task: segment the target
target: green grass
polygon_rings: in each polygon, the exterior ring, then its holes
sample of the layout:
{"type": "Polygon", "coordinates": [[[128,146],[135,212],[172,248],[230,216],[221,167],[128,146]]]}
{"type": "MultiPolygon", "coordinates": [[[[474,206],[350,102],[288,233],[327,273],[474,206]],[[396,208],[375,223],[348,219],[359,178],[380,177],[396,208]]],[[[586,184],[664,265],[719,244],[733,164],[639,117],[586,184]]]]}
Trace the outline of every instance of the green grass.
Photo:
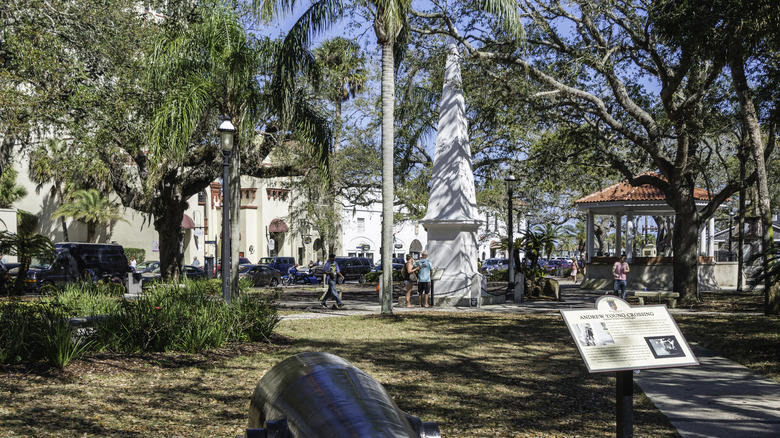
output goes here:
{"type": "Polygon", "coordinates": [[[694,341],[708,348],[780,383],[780,317],[754,314],[678,314],[674,317],[688,341],[694,341]]]}
{"type": "MultiPolygon", "coordinates": [[[[614,436],[615,412],[615,374],[589,374],[559,316],[521,315],[417,313],[391,317],[371,316],[282,321],[275,330],[289,340],[267,353],[172,368],[159,358],[147,363],[148,373],[121,366],[105,372],[67,372],[63,375],[43,376],[9,373],[2,375],[0,397],[0,435],[61,436],[234,436],[240,434],[246,426],[249,399],[255,386],[268,369],[288,356],[305,351],[326,351],[343,357],[382,383],[401,409],[426,421],[438,422],[444,437],[532,437],[614,436]]],[[[677,433],[645,397],[635,397],[635,437],[677,437],[677,433]]],[[[77,361],[72,370],[88,369],[89,358],[77,361]]]]}

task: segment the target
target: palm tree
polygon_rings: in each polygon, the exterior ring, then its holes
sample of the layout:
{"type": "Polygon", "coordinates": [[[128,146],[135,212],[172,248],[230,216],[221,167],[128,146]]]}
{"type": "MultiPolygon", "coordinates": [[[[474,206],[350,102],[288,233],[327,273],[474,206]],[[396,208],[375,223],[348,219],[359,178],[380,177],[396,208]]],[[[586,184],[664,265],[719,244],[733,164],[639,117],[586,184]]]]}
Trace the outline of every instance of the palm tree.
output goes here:
{"type": "Polygon", "coordinates": [[[27,191],[23,187],[16,185],[17,172],[11,167],[9,166],[4,169],[0,175],[0,208],[9,208],[16,202],[27,195],[27,191]]]}
{"type": "MultiPolygon", "coordinates": [[[[263,106],[262,95],[256,76],[263,71],[263,55],[255,42],[249,38],[238,16],[224,5],[207,3],[199,7],[196,20],[181,26],[171,26],[155,43],[152,52],[148,77],[154,89],[164,92],[166,97],[155,112],[150,143],[156,165],[160,169],[160,177],[149,184],[159,185],[148,189],[155,190],[182,191],[171,178],[164,177],[164,171],[175,175],[189,149],[202,145],[211,148],[220,148],[213,136],[218,117],[228,116],[236,128],[230,178],[231,217],[240,218],[240,158],[245,149],[251,146],[263,106]]],[[[161,239],[160,252],[163,277],[177,277],[183,261],[179,249],[179,242],[182,238],[181,220],[187,205],[187,196],[177,196],[177,203],[168,207],[174,213],[158,219],[155,224],[161,239]]],[[[238,239],[233,239],[231,247],[232,273],[232,290],[236,290],[238,279],[238,239]]],[[[232,220],[231,235],[239,236],[239,220],[232,220]]]]}
{"type": "Polygon", "coordinates": [[[61,216],[69,217],[84,222],[87,226],[87,241],[93,244],[96,240],[98,226],[118,220],[126,221],[123,216],[119,211],[119,204],[110,200],[107,196],[102,195],[97,189],[90,189],[88,190],[79,190],[74,193],[71,200],[65,203],[52,213],[52,219],[61,216]]]}
{"type": "Polygon", "coordinates": [[[563,228],[558,225],[548,223],[543,225],[538,225],[534,227],[534,231],[544,236],[544,247],[547,259],[551,258],[556,245],[559,241],[559,236],[561,233],[563,228]]]}
{"type": "Polygon", "coordinates": [[[0,232],[0,253],[13,255],[17,256],[19,264],[18,272],[13,289],[14,295],[22,295],[24,291],[24,282],[27,276],[27,272],[33,259],[48,260],[53,258],[55,249],[54,244],[47,237],[34,233],[38,223],[38,219],[30,213],[21,210],[17,212],[17,233],[13,233],[6,231],[0,232]]]}
{"type": "MultiPolygon", "coordinates": [[[[46,183],[51,183],[50,196],[56,196],[59,207],[65,203],[63,188],[71,179],[66,164],[70,161],[66,159],[70,153],[70,149],[65,141],[50,140],[36,150],[32,152],[29,162],[29,176],[32,182],[37,184],[35,190],[37,195],[46,183]]],[[[68,231],[65,216],[59,216],[62,229],[64,241],[69,241],[68,231]]]]}
{"type": "Polygon", "coordinates": [[[335,37],[324,42],[321,46],[314,50],[314,55],[323,72],[325,86],[324,93],[325,98],[332,102],[335,107],[335,116],[333,134],[333,144],[335,148],[339,147],[343,124],[342,115],[342,104],[362,91],[367,79],[367,73],[364,67],[366,61],[357,43],[342,37],[335,37]]]}

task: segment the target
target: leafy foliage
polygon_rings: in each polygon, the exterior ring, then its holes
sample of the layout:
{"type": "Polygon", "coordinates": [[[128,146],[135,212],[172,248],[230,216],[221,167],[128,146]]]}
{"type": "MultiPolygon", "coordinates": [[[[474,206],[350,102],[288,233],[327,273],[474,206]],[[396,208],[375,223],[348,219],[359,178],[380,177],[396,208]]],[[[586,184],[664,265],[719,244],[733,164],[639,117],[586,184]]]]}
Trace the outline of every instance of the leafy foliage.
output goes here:
{"type": "Polygon", "coordinates": [[[105,196],[95,189],[89,189],[87,190],[79,190],[72,194],[71,199],[63,204],[52,213],[51,217],[56,218],[60,216],[70,217],[83,222],[87,225],[87,241],[91,243],[96,242],[98,226],[115,221],[120,220],[126,221],[119,210],[120,206],[105,196]]]}
{"type": "Polygon", "coordinates": [[[13,204],[27,195],[27,192],[25,188],[16,184],[16,178],[18,174],[12,167],[6,167],[0,175],[0,208],[11,208],[13,204]]]}
{"type": "Polygon", "coordinates": [[[49,297],[33,302],[14,301],[0,302],[0,363],[46,361],[60,369],[77,357],[88,352],[106,350],[130,353],[142,351],[183,351],[193,353],[239,341],[265,341],[279,322],[274,306],[267,300],[241,294],[241,299],[229,307],[211,296],[209,288],[200,287],[200,282],[185,283],[185,287],[164,283],[149,290],[140,298],[134,301],[125,301],[107,289],[84,283],[72,284],[57,290],[49,297]],[[93,330],[77,336],[69,319],[75,316],[90,316],[93,330]]]}
{"type": "Polygon", "coordinates": [[[13,293],[17,295],[22,295],[24,291],[24,282],[27,276],[27,272],[33,259],[48,261],[52,260],[55,254],[55,248],[53,243],[48,237],[35,233],[38,221],[37,217],[28,212],[20,210],[17,213],[17,233],[13,233],[6,231],[0,231],[0,253],[13,255],[17,256],[20,265],[13,289],[13,293]]]}

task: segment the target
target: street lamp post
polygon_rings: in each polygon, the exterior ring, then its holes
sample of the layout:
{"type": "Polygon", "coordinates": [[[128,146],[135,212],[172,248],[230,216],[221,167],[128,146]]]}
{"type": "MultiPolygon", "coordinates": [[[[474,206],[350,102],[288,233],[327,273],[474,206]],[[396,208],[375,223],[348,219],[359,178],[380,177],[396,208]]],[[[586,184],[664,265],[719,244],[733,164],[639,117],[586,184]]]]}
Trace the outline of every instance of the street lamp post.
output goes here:
{"type": "MultiPolygon", "coordinates": [[[[508,199],[508,219],[507,223],[508,241],[508,280],[507,295],[512,294],[514,297],[515,275],[514,257],[513,220],[513,188],[516,181],[513,175],[510,174],[505,180],[507,185],[508,199]]],[[[521,294],[521,302],[524,300],[521,294]]]]}
{"type": "Polygon", "coordinates": [[[229,176],[230,158],[232,154],[234,135],[236,130],[232,123],[230,118],[226,117],[220,125],[218,129],[220,133],[223,158],[222,211],[223,215],[222,220],[222,258],[221,262],[222,290],[224,299],[227,304],[231,302],[230,279],[230,249],[231,245],[230,230],[230,181],[229,176]]]}

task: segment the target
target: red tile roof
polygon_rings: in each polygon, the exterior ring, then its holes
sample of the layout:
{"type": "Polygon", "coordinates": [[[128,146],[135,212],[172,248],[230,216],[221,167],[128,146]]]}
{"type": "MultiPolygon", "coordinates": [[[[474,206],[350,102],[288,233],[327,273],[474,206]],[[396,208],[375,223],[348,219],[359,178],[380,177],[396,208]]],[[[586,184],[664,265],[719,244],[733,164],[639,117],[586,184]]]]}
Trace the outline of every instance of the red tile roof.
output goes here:
{"type": "MultiPolygon", "coordinates": [[[[575,205],[585,203],[615,202],[626,201],[665,201],[666,197],[664,193],[659,189],[653,186],[647,184],[635,187],[630,185],[627,180],[623,181],[581,198],[575,201],[575,205]]],[[[712,198],[713,194],[701,188],[694,188],[694,198],[697,200],[708,200],[712,198]]]]}

